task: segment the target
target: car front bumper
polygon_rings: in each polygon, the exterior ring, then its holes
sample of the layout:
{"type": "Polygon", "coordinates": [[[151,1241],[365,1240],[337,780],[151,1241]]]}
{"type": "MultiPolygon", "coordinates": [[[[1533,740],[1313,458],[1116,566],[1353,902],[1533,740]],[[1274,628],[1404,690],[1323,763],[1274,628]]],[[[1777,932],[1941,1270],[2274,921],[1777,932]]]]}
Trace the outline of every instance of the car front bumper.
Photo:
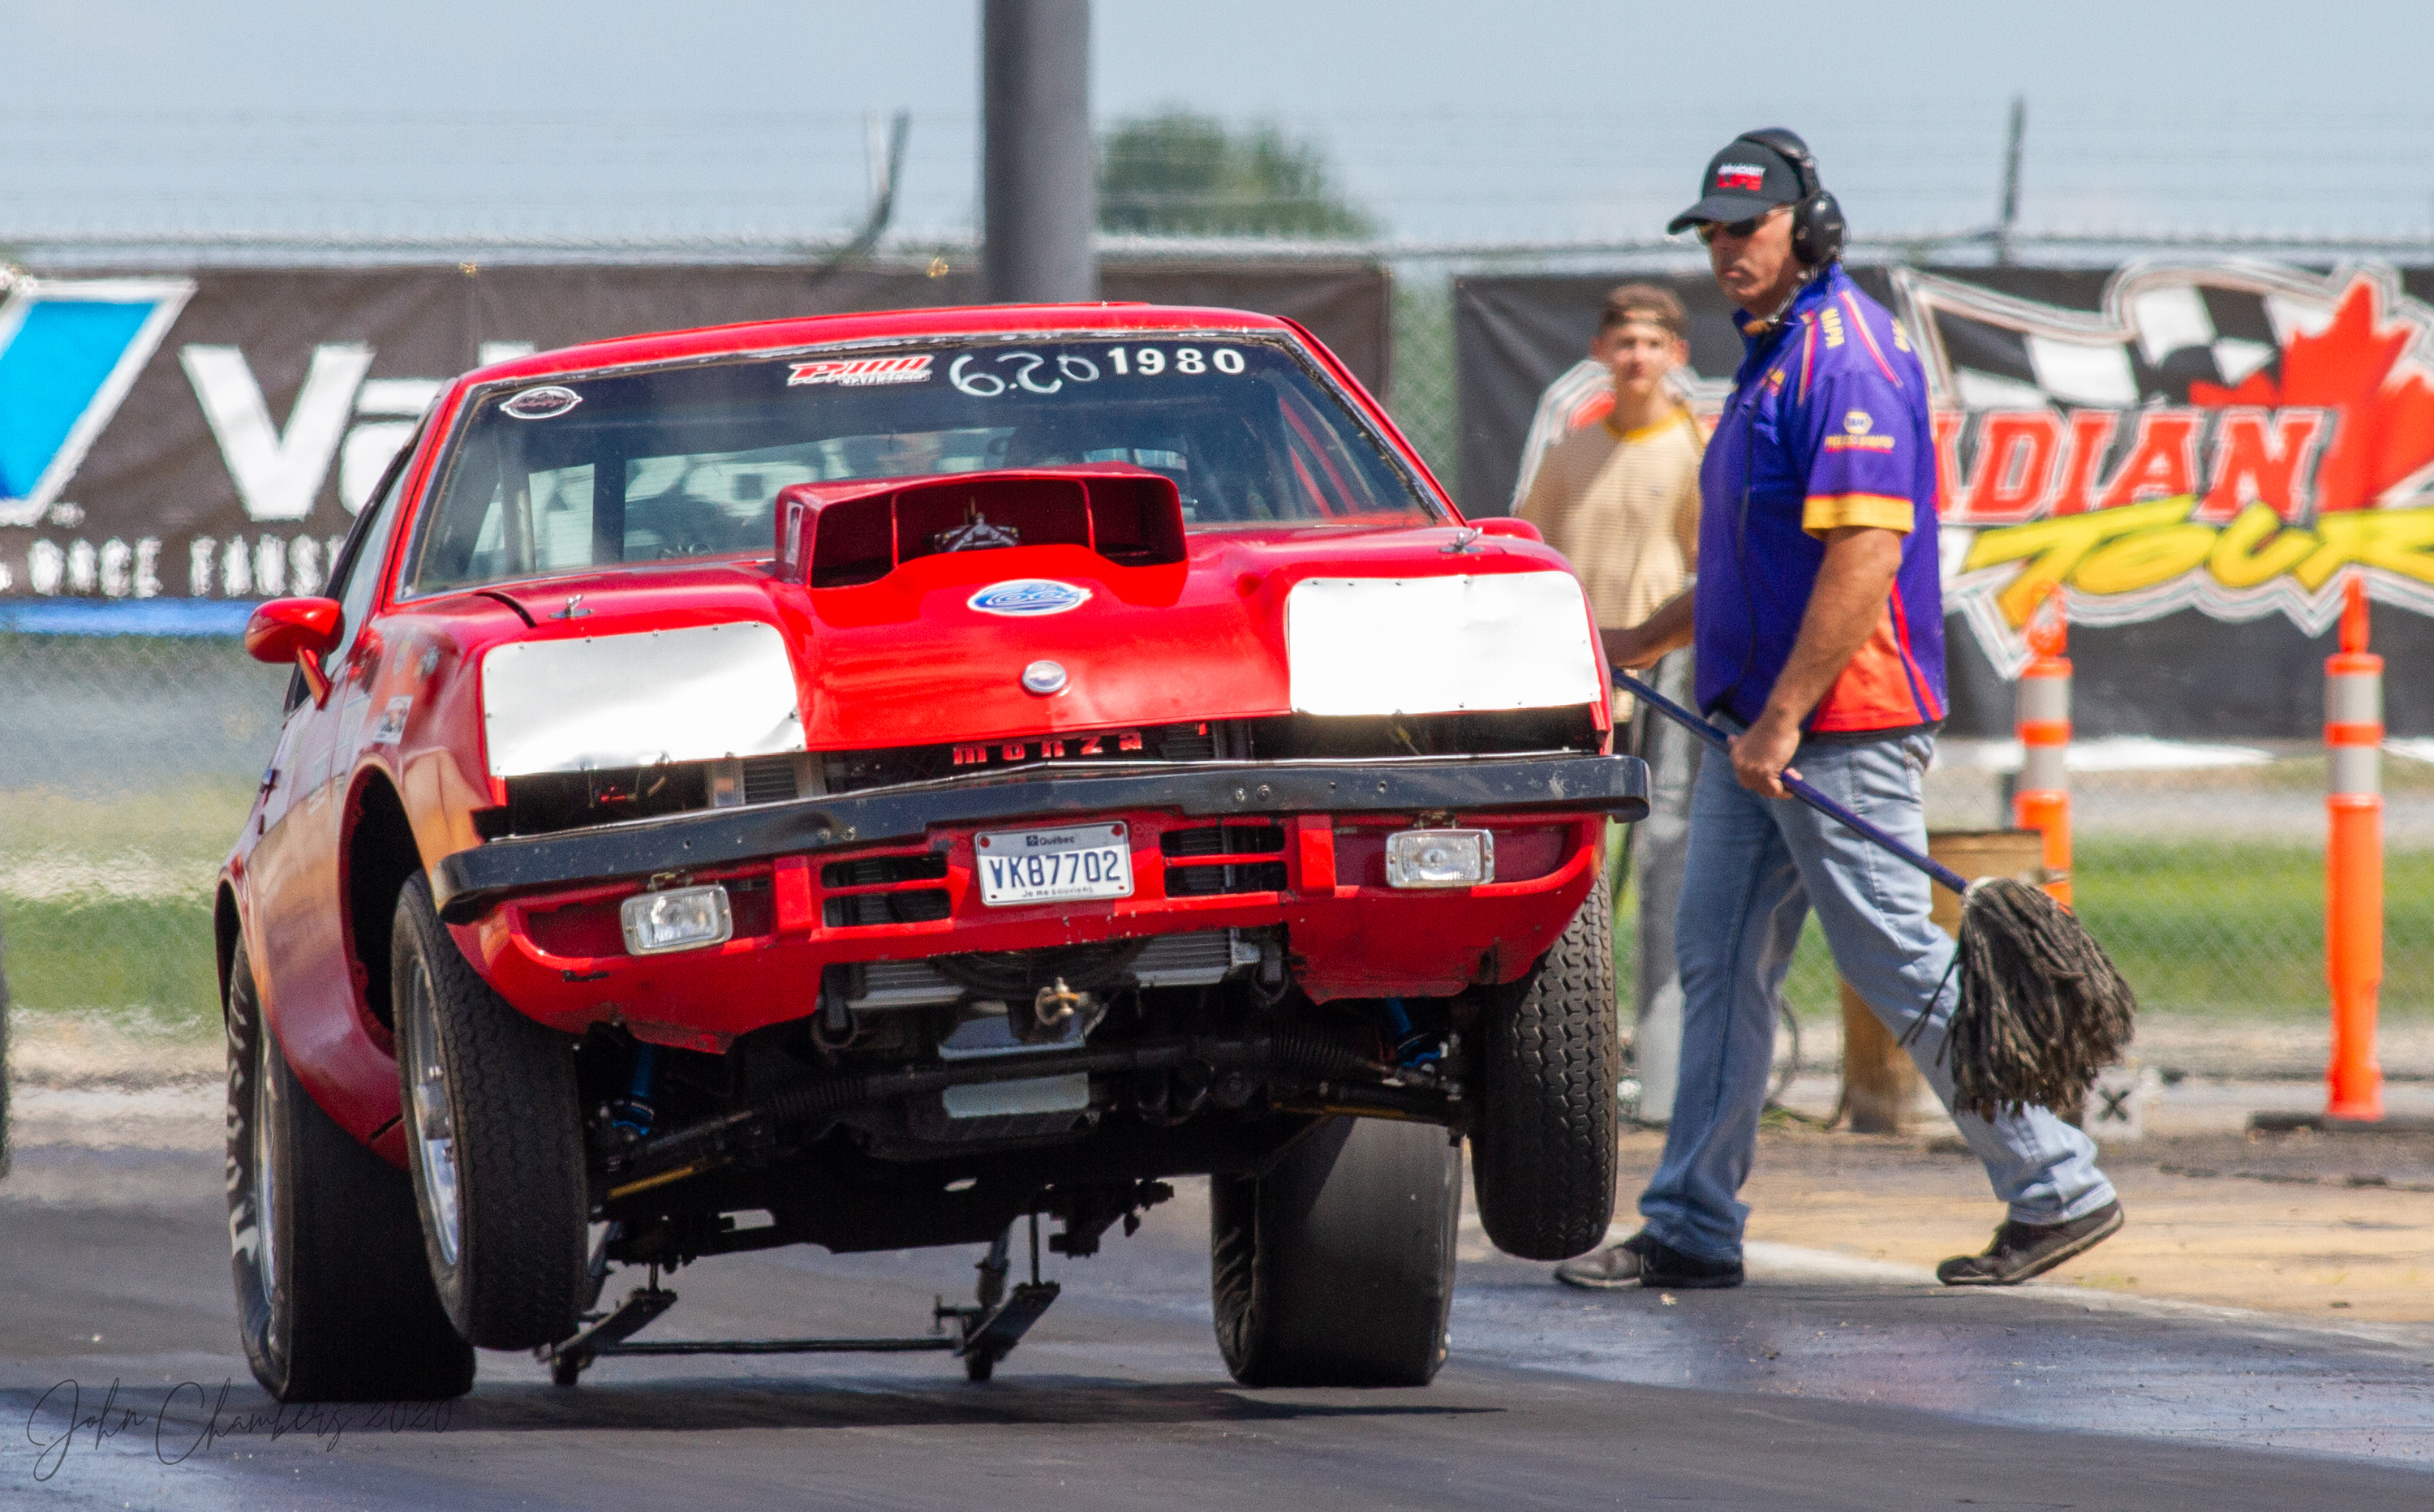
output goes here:
{"type": "Polygon", "coordinates": [[[461,945],[501,995],[529,1016],[571,1034],[606,1020],[657,1044],[717,1051],[741,1033],[812,1012],[827,969],[1163,936],[1222,941],[1226,930],[1283,930],[1294,981],[1313,998],[1450,995],[1472,984],[1515,980],[1562,932],[1595,882],[1608,820],[1644,814],[1645,766],[1631,758],[1557,756],[1436,761],[1231,765],[937,784],[708,812],[608,828],[502,841],[446,858],[438,881],[461,945]],[[1091,818],[1123,821],[1134,851],[1135,892],[1116,899],[989,907],[979,897],[974,844],[988,828],[1091,818]],[[615,932],[617,909],[653,876],[722,882],[738,901],[736,937],[720,945],[664,955],[629,956],[615,932]],[[1385,838],[1406,826],[1486,826],[1499,838],[1499,877],[1482,886],[1410,890],[1387,885],[1385,838]],[[930,895],[927,915],[890,922],[866,906],[916,890],[930,895]],[[1256,835],[1258,854],[1189,852],[1170,841],[1256,835]],[[928,866],[919,880],[865,883],[863,869],[915,858],[928,866]],[[747,930],[743,898],[762,899],[747,930]],[[1191,886],[1223,872],[1224,890],[1191,886]]]}
{"type": "Polygon", "coordinates": [[[807,857],[920,841],[933,826],[1028,823],[1142,810],[1173,810],[1190,818],[1251,818],[1315,814],[1448,814],[1466,817],[1599,813],[1629,823],[1647,813],[1647,767],[1630,756],[1556,756],[1340,762],[1198,763],[1152,771],[1064,772],[1053,776],[955,779],[497,841],[449,856],[434,871],[436,901],[445,922],[470,925],[512,896],[789,856],[807,857]]]}

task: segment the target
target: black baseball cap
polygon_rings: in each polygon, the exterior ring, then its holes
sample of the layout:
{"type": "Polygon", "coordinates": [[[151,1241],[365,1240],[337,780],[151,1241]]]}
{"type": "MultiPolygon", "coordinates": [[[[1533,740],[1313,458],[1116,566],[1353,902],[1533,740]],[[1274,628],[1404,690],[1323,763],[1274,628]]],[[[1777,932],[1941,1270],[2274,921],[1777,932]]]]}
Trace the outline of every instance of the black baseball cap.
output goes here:
{"type": "Polygon", "coordinates": [[[1701,181],[1702,198],[1668,224],[1668,233],[1678,233],[1699,223],[1741,221],[1762,214],[1774,207],[1796,203],[1801,197],[1801,177],[1793,163],[1775,147],[1749,137],[1738,138],[1710,159],[1701,181]]]}

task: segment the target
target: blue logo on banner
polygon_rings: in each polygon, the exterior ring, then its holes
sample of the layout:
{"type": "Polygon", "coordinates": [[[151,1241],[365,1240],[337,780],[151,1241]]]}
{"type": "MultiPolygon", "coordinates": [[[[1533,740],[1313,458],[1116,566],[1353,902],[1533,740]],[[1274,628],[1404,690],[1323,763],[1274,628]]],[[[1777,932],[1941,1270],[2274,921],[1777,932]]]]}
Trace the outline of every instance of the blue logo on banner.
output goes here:
{"type": "Polygon", "coordinates": [[[1000,582],[983,589],[968,601],[968,607],[981,612],[1011,617],[1033,617],[1055,614],[1078,607],[1090,598],[1090,590],[1054,580],[1021,579],[1000,582]]]}
{"type": "Polygon", "coordinates": [[[57,280],[23,278],[0,287],[0,525],[38,524],[109,421],[195,287],[191,280],[149,279],[57,280]]]}

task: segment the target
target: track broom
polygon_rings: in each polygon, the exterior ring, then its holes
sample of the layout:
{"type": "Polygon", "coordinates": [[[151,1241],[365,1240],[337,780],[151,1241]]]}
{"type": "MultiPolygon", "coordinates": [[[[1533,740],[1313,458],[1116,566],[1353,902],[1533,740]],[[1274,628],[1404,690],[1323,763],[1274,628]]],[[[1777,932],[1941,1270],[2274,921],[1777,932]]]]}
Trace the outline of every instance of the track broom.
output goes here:
{"type": "MultiPolygon", "coordinates": [[[[1781,783],[1791,795],[1932,878],[1963,901],[1959,942],[1960,1002],[1951,1015],[1942,1054],[1954,1078],[1954,1107],[1987,1117],[2024,1105],[2068,1111],[2080,1107],[2100,1069],[2117,1062],[2133,1034],[2134,991],[2082,924],[2044,891],[2006,876],[1968,880],[1851,811],[1787,771],[1781,783]]],[[[1723,753],[1730,753],[1726,734],[1618,668],[1616,684],[1723,753]]]]}

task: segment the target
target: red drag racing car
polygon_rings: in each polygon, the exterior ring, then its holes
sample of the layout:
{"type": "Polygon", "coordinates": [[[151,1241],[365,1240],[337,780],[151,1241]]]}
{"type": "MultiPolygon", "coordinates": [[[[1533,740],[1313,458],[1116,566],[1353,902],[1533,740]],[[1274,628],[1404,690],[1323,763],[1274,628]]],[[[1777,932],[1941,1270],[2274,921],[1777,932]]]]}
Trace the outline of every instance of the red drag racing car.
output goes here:
{"type": "Polygon", "coordinates": [[[1603,662],[1576,579],[1525,526],[1465,523],[1378,404],[1328,351],[1291,322],[1226,311],[1092,304],[834,316],[616,340],[483,368],[449,386],[359,516],[324,597],[265,603],[246,633],[254,655],[296,667],[276,755],[218,888],[215,929],[229,1037],[232,1266],[250,1365],[281,1400],[450,1396],[471,1385],[474,1347],[535,1350],[566,1385],[601,1355],[702,1349],[632,1337],[675,1300],[660,1274],[703,1256],[802,1242],[846,1250],[986,1243],[979,1295],[907,1339],[754,1341],[708,1349],[938,1348],[982,1379],[1056,1294],[1037,1274],[1038,1244],[1079,1257],[1188,1175],[1210,1177],[1216,1323],[1227,1366],[1245,1383],[1424,1384],[1444,1358],[1464,1136],[1486,1232],[1509,1252],[1551,1259],[1588,1249],[1610,1221],[1617,1047],[1603,833],[1644,811],[1644,768],[1612,754],[1603,662]],[[1032,1279],[1008,1287],[1012,1235],[1029,1224],[1032,1279]],[[647,1271],[622,1304],[602,1303],[612,1266],[647,1271]]]}

